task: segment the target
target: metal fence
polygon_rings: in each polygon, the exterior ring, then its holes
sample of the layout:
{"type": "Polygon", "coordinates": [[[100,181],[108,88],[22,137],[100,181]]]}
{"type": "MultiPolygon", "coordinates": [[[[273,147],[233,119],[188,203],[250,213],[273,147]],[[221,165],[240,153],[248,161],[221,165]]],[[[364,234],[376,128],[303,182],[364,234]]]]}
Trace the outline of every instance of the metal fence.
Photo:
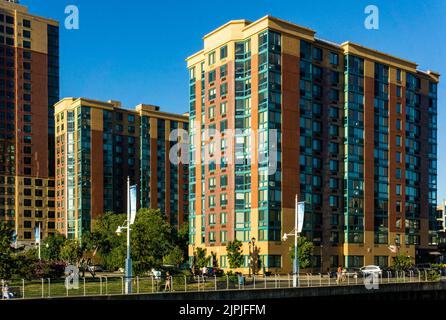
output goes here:
{"type": "MultiPolygon", "coordinates": [[[[195,292],[227,290],[249,290],[270,289],[293,288],[293,275],[280,275],[276,274],[269,276],[248,276],[226,275],[222,277],[184,276],[174,276],[169,279],[152,277],[136,277],[131,279],[132,294],[147,294],[181,292],[195,292]]],[[[97,277],[95,278],[79,278],[78,288],[70,288],[64,280],[43,279],[32,281],[21,280],[17,281],[2,281],[8,289],[11,299],[36,299],[114,295],[125,295],[126,277],[97,277]]],[[[365,279],[357,274],[348,274],[338,277],[332,277],[333,274],[311,274],[307,273],[298,275],[298,288],[324,287],[335,286],[350,286],[365,285],[365,279]]],[[[434,281],[431,274],[426,271],[422,272],[409,272],[384,273],[374,280],[374,284],[380,285],[404,283],[427,282],[434,281]]],[[[439,281],[442,277],[438,277],[435,281],[439,281]]]]}

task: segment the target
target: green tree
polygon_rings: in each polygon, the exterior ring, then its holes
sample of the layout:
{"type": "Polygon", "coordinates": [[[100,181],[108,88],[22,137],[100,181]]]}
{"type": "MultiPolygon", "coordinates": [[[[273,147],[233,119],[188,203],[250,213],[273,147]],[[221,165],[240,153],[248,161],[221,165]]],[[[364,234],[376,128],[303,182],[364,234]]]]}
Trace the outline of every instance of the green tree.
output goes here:
{"type": "Polygon", "coordinates": [[[183,256],[187,256],[188,255],[189,235],[189,227],[188,223],[184,223],[179,229],[177,233],[177,244],[183,252],[183,256]]]}
{"type": "Polygon", "coordinates": [[[0,278],[7,279],[11,277],[13,269],[14,263],[13,258],[13,254],[14,250],[11,246],[11,242],[13,234],[13,229],[5,223],[0,223],[0,278]]]}
{"type": "Polygon", "coordinates": [[[79,242],[76,240],[67,240],[63,245],[60,250],[60,259],[69,264],[75,265],[78,266],[80,265],[80,261],[82,257],[83,252],[79,242]]]}
{"type": "Polygon", "coordinates": [[[122,250],[124,250],[123,246],[126,246],[125,237],[119,237],[115,234],[118,227],[123,225],[126,219],[126,214],[119,214],[107,213],[95,221],[95,222],[91,236],[95,245],[95,250],[101,259],[106,269],[115,270],[123,266],[124,260],[122,250]]]}
{"type": "MultiPolygon", "coordinates": [[[[299,267],[300,269],[304,269],[308,268],[311,264],[311,259],[313,252],[314,247],[313,243],[307,240],[307,238],[303,237],[299,237],[298,240],[298,251],[299,267]]],[[[294,250],[295,246],[293,245],[291,248],[290,253],[290,257],[293,262],[294,260],[294,250]]]]}
{"type": "Polygon", "coordinates": [[[242,267],[244,260],[243,254],[242,251],[242,242],[238,241],[239,240],[235,240],[233,241],[228,243],[226,247],[229,267],[232,269],[236,269],[242,267]]]}
{"type": "Polygon", "coordinates": [[[403,255],[405,254],[398,253],[393,259],[393,264],[392,268],[396,271],[402,271],[408,268],[409,268],[413,267],[415,263],[413,258],[409,256],[403,255]]]}
{"type": "Polygon", "coordinates": [[[207,256],[207,250],[204,248],[197,247],[195,253],[194,252],[195,258],[195,266],[200,269],[206,266],[208,266],[211,258],[210,256],[207,256]]]}
{"type": "MultiPolygon", "coordinates": [[[[163,258],[169,254],[175,247],[176,236],[175,229],[166,221],[166,217],[159,210],[147,209],[142,209],[138,211],[134,225],[131,227],[132,231],[131,236],[131,249],[133,264],[133,270],[137,276],[138,275],[148,271],[152,268],[161,266],[163,263],[163,258]]],[[[121,252],[125,253],[125,249],[121,252]]]]}
{"type": "Polygon", "coordinates": [[[41,249],[41,256],[43,260],[52,261],[60,261],[60,254],[61,250],[65,243],[66,239],[63,235],[59,234],[54,234],[56,235],[51,235],[46,239],[42,242],[41,249]]]}
{"type": "Polygon", "coordinates": [[[163,263],[166,265],[171,265],[178,266],[182,263],[184,262],[184,253],[181,247],[179,246],[175,246],[174,248],[170,250],[170,251],[163,259],[163,263]]]}

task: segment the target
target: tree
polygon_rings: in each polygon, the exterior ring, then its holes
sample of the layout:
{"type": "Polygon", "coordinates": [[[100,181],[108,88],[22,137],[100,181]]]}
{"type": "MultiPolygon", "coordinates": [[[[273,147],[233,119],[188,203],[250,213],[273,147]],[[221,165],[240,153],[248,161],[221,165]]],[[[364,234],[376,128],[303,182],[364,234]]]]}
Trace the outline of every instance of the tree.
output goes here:
{"type": "Polygon", "coordinates": [[[82,258],[82,249],[79,242],[76,240],[67,240],[63,245],[61,248],[60,253],[60,258],[65,262],[69,264],[75,265],[79,267],[81,258],[82,258]]]}
{"type": "Polygon", "coordinates": [[[179,247],[181,246],[175,246],[163,259],[163,263],[166,265],[171,265],[178,266],[182,263],[184,262],[184,255],[183,250],[179,247]]]}
{"type": "Polygon", "coordinates": [[[115,270],[123,266],[125,257],[123,257],[122,249],[124,250],[123,246],[126,246],[125,237],[120,237],[115,234],[118,227],[123,225],[126,219],[126,214],[119,214],[107,213],[95,221],[93,228],[94,232],[90,235],[95,245],[95,250],[100,257],[106,269],[111,270],[115,270]]]}
{"type": "Polygon", "coordinates": [[[238,241],[239,240],[235,240],[233,241],[228,243],[226,247],[228,262],[230,268],[232,269],[236,269],[242,267],[244,260],[243,254],[242,251],[242,242],[238,241]]]}
{"type": "Polygon", "coordinates": [[[11,246],[13,232],[12,228],[5,223],[0,223],[0,278],[6,279],[10,278],[13,273],[12,271],[14,265],[13,256],[14,249],[11,246]]]}
{"type": "Polygon", "coordinates": [[[61,250],[65,243],[66,239],[63,235],[59,234],[54,234],[56,235],[50,235],[47,239],[42,242],[41,249],[41,256],[43,260],[52,261],[60,261],[60,254],[61,250]]]}
{"type": "Polygon", "coordinates": [[[195,261],[196,267],[201,269],[202,268],[209,265],[210,259],[212,257],[207,256],[207,250],[203,248],[198,247],[195,252],[194,254],[195,256],[195,261]]]}
{"type": "Polygon", "coordinates": [[[177,233],[177,244],[179,247],[183,252],[183,256],[187,256],[188,255],[189,235],[189,227],[188,223],[184,223],[179,229],[177,233]]]}
{"type": "MultiPolygon", "coordinates": [[[[301,269],[305,269],[309,267],[311,264],[311,259],[314,247],[313,243],[307,240],[307,238],[303,237],[299,237],[298,240],[298,252],[299,266],[301,269]]],[[[291,247],[290,256],[291,260],[294,261],[294,250],[295,246],[294,245],[291,247]]]]}
{"type": "Polygon", "coordinates": [[[405,254],[398,253],[393,259],[393,266],[392,268],[396,271],[402,271],[409,268],[413,267],[415,263],[414,264],[414,260],[412,257],[404,255],[405,254]]]}
{"type": "Polygon", "coordinates": [[[133,271],[138,275],[148,271],[153,268],[160,267],[163,263],[163,258],[171,252],[175,247],[175,242],[176,238],[175,229],[166,221],[166,217],[159,210],[149,209],[142,209],[138,211],[136,218],[135,223],[132,227],[131,240],[131,249],[133,264],[133,271]]]}

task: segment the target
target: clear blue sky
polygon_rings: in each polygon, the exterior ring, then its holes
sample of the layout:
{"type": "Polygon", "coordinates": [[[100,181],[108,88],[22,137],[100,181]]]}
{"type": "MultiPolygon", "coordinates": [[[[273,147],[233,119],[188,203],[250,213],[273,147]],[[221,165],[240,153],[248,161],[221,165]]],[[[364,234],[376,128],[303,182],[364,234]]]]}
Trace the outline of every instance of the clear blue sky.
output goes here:
{"type": "Polygon", "coordinates": [[[184,59],[202,48],[202,36],[230,20],[237,19],[255,20],[268,14],[314,29],[319,37],[337,42],[353,41],[418,63],[423,70],[430,69],[440,72],[444,77],[439,89],[439,200],[446,198],[446,129],[441,125],[445,123],[446,114],[443,107],[446,96],[446,5],[444,0],[409,1],[405,0],[381,1],[366,0],[324,1],[272,0],[178,1],[166,0],[162,1],[72,0],[21,0],[22,4],[27,5],[31,12],[61,21],[61,97],[80,96],[104,100],[112,99],[122,101],[125,107],[132,107],[139,103],[148,103],[160,105],[162,110],[181,113],[187,111],[188,105],[187,75],[184,59]],[[67,30],[63,28],[65,17],[64,8],[72,4],[78,6],[80,13],[80,30],[67,30]],[[365,8],[369,4],[377,5],[380,10],[380,29],[371,31],[364,28],[365,8]]]}

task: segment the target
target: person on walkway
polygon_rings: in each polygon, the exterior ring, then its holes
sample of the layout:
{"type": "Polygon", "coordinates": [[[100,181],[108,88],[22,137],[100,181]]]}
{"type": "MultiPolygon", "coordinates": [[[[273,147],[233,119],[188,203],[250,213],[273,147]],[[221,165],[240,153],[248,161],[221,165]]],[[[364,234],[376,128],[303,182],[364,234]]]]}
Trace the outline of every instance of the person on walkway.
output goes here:
{"type": "Polygon", "coordinates": [[[165,291],[171,292],[172,291],[171,284],[172,278],[169,272],[167,271],[166,275],[165,286],[165,291]]]}
{"type": "Polygon", "coordinates": [[[9,300],[11,298],[12,294],[10,294],[8,284],[5,284],[3,281],[2,283],[2,299],[5,300],[9,300]]]}
{"type": "Polygon", "coordinates": [[[340,265],[337,270],[337,278],[336,283],[339,284],[341,283],[342,279],[342,268],[340,265]]]}

